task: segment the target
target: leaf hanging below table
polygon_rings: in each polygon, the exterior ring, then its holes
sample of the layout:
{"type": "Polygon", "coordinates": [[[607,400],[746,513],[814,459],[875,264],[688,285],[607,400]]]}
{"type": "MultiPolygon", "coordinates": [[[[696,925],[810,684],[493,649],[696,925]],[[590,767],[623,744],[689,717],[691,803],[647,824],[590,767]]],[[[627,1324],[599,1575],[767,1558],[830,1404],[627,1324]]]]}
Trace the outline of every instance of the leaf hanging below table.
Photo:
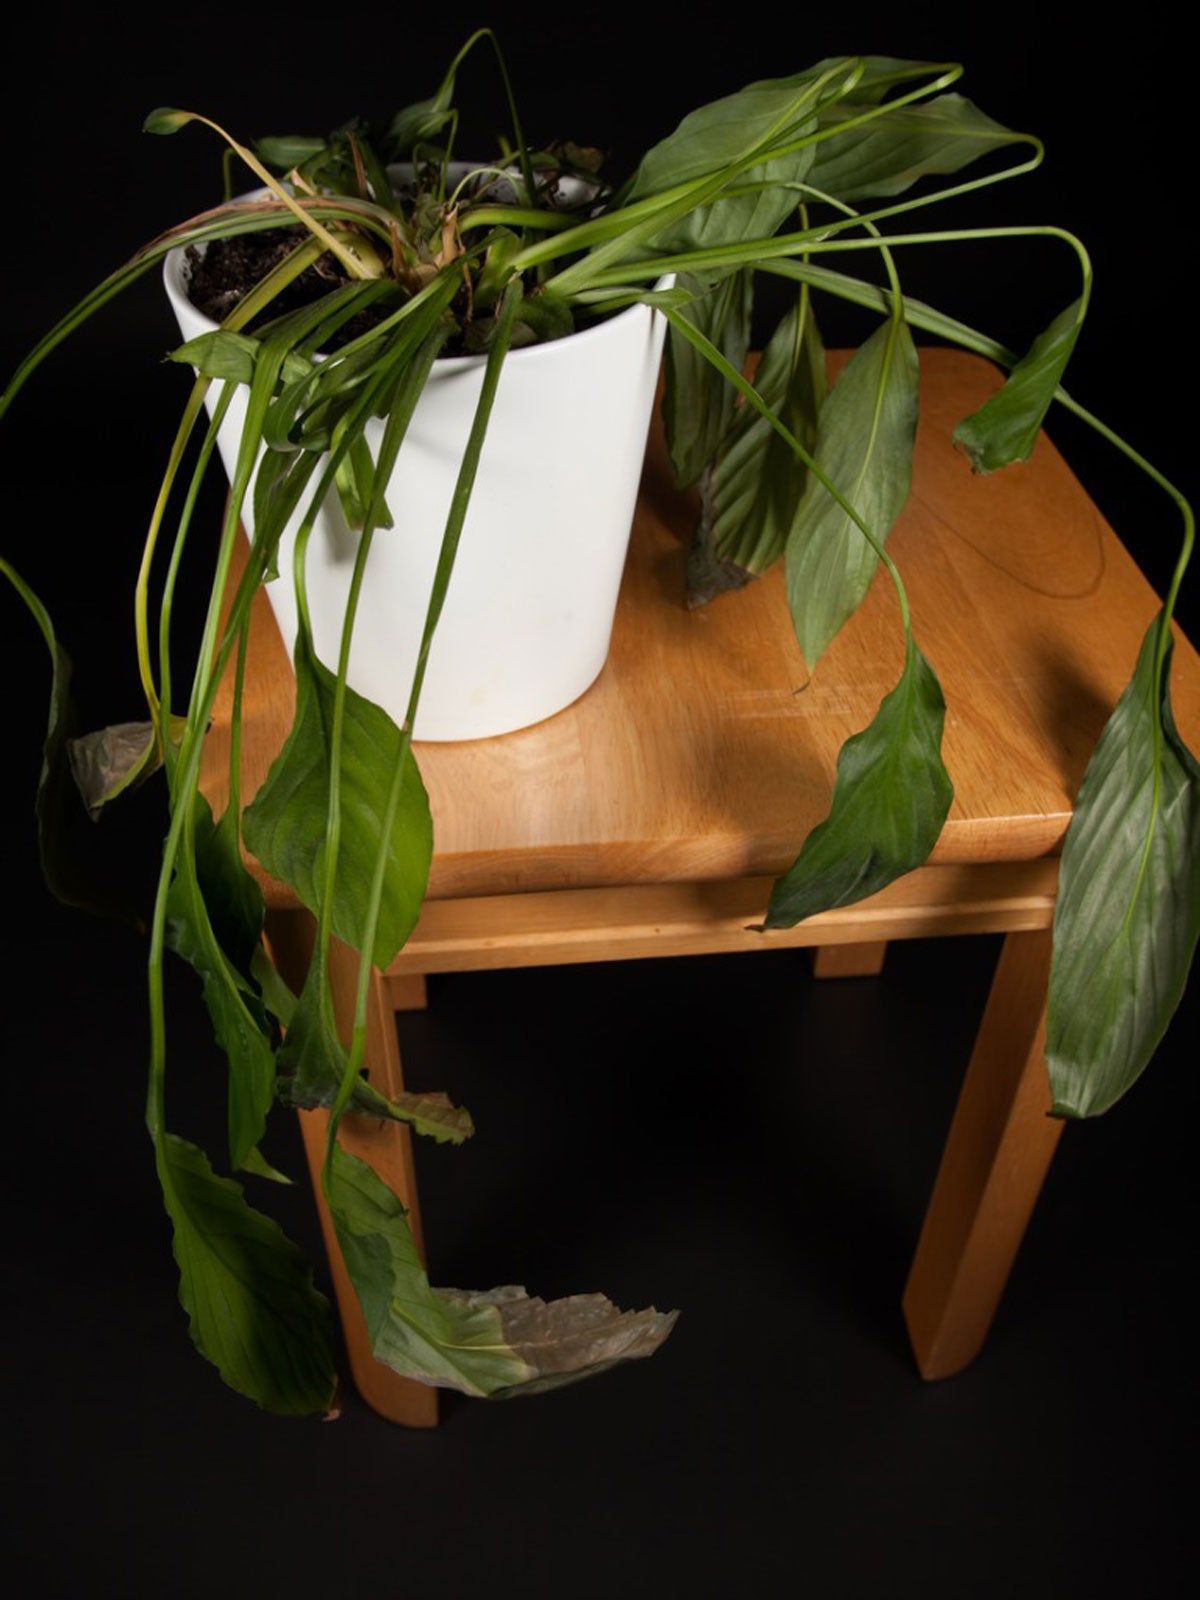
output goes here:
{"type": "Polygon", "coordinates": [[[1167,636],[1159,680],[1155,656],[1164,622],[1160,614],[1145,635],[1135,671],[1103,731],[1085,773],[1063,849],[1055,919],[1047,1030],[1047,1057],[1056,1115],[1082,1118],[1106,1111],[1130,1088],[1151,1058],[1181,997],[1200,930],[1200,764],[1181,739],[1172,714],[1169,681],[1172,644],[1167,636]]]}

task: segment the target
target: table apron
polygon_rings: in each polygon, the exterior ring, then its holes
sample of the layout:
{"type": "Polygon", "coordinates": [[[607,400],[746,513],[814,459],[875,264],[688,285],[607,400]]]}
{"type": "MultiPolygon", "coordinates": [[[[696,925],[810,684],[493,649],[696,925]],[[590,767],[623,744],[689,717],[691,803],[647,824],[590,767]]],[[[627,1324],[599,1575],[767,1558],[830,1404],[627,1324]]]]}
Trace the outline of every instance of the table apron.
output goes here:
{"type": "Polygon", "coordinates": [[[868,899],[816,916],[789,930],[758,931],[772,884],[770,877],[534,892],[427,902],[415,931],[388,970],[388,977],[663,956],[835,945],[960,934],[1029,931],[1051,926],[1057,881],[1057,858],[1032,861],[936,865],[919,868],[868,899]]]}

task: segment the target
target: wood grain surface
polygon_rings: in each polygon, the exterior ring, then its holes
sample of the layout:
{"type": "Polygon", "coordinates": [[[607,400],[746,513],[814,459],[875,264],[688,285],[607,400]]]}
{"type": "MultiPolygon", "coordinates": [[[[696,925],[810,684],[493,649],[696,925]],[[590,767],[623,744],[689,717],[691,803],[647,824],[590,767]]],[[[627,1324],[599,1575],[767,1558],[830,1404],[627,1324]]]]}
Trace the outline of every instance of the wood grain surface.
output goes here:
{"type": "MultiPolygon", "coordinates": [[[[697,611],[684,607],[684,564],[697,510],[695,498],[673,490],[657,421],[652,432],[610,657],[598,680],[574,705],[535,727],[490,740],[416,746],[435,817],[432,899],[554,889],[730,879],[779,872],[827,809],[838,751],[845,738],[865,725],[900,670],[901,647],[894,596],[883,574],[810,679],[793,639],[780,570],[697,611]]],[[[949,441],[953,425],[999,385],[999,373],[979,357],[929,348],[921,356],[921,411],[912,496],[888,543],[908,583],[919,642],[940,675],[948,705],[944,753],[957,796],[932,860],[939,863],[1026,861],[1058,852],[1086,758],[1134,663],[1140,638],[1158,603],[1149,585],[1045,435],[1027,464],[976,479],[949,441]]],[[[295,685],[264,592],[258,593],[245,699],[243,795],[255,793],[289,726],[295,685]]],[[[1200,661],[1182,637],[1175,654],[1176,719],[1190,743],[1200,734],[1200,661]]],[[[207,745],[202,786],[218,810],[223,804],[228,756],[229,684],[224,684],[207,745]]],[[[293,904],[281,886],[263,880],[271,905],[293,904]]]]}

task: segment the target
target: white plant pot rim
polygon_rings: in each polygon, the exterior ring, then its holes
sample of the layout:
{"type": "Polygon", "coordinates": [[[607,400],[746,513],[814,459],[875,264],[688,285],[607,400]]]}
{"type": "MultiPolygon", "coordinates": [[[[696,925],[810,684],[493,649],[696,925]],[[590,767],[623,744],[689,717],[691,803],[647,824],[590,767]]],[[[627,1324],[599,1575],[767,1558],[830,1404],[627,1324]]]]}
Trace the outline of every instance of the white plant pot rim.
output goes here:
{"type": "MultiPolygon", "coordinates": [[[[187,291],[187,250],[192,247],[202,251],[217,240],[208,240],[197,246],[179,246],[167,253],[163,263],[163,283],[172,301],[181,301],[214,332],[222,326],[200,309],[190,298],[187,291]]],[[[635,313],[641,308],[635,303],[610,316],[598,317],[586,327],[574,331],[564,337],[573,341],[601,335],[609,325],[635,313]]],[[[564,340],[552,340],[519,347],[508,352],[505,362],[517,361],[528,364],[564,340]]],[[[433,366],[450,370],[457,366],[467,369],[486,364],[486,353],[437,357],[433,366]]],[[[273,190],[263,186],[237,196],[233,204],[248,203],[272,196],[273,190]]],[[[650,286],[655,292],[671,287],[675,280],[675,274],[667,274],[650,286]]],[[[463,173],[474,169],[475,164],[452,162],[449,169],[463,173]]],[[[407,169],[401,164],[393,164],[387,169],[391,175],[407,169]]],[[[281,220],[279,227],[293,226],[289,222],[281,220]]],[[[315,359],[326,359],[320,353],[315,359]]]]}
{"type": "MultiPolygon", "coordinates": [[[[506,364],[516,361],[526,366],[565,341],[585,340],[603,334],[609,326],[638,312],[642,308],[638,302],[601,318],[559,340],[545,341],[510,349],[506,357],[506,364]]],[[[213,319],[191,300],[187,290],[187,246],[180,246],[171,250],[164,259],[163,270],[164,286],[172,302],[182,302],[194,316],[202,320],[209,331],[219,331],[222,325],[213,319]]],[[[437,357],[434,363],[435,367],[450,369],[485,365],[487,352],[437,357]]],[[[654,291],[670,288],[674,281],[674,274],[667,274],[651,286],[654,291]]],[[[317,354],[316,360],[326,360],[325,354],[317,354]]],[[[206,241],[200,249],[215,241],[206,241]]]]}

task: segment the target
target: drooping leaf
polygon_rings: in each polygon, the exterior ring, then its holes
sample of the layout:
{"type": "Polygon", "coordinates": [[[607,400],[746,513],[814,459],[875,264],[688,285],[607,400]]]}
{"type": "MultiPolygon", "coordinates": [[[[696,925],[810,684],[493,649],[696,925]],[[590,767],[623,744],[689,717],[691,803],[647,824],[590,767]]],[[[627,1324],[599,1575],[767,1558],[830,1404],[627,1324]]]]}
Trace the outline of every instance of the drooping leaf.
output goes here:
{"type": "MultiPolygon", "coordinates": [[[[316,912],[322,890],[326,839],[334,675],[314,656],[301,629],[295,647],[297,698],[293,730],[243,820],[246,844],[268,872],[292,887],[303,905],[316,912]]],[[[403,749],[400,731],[383,710],[347,688],[341,758],[341,833],[333,911],[333,932],[356,950],[361,948],[363,908],[367,905],[390,778],[403,749]]],[[[403,750],[405,784],[388,848],[383,899],[371,957],[384,969],[408,937],[419,915],[432,855],[432,827],[425,790],[410,749],[403,750]]]]}
{"type": "Polygon", "coordinates": [[[324,153],[327,148],[327,142],[319,137],[295,135],[265,136],[254,141],[254,149],[263,161],[286,172],[324,153]]]}
{"type": "Polygon", "coordinates": [[[247,1155],[241,1164],[241,1170],[248,1174],[260,1177],[276,1184],[289,1187],[293,1186],[293,1180],[266,1160],[259,1148],[255,1147],[247,1155]]]}
{"type": "Polygon", "coordinates": [[[166,106],[153,109],[144,120],[142,131],[158,135],[169,135],[178,131],[196,118],[194,113],[166,106]]]}
{"type": "MultiPolygon", "coordinates": [[[[160,767],[162,760],[161,749],[156,745],[154,723],[144,721],[118,724],[68,740],[68,751],[72,775],[89,814],[95,821],[99,818],[105,806],[142,782],[160,767]]],[[[176,741],[182,734],[186,719],[171,717],[168,736],[176,741]]]]}
{"type": "MultiPolygon", "coordinates": [[[[172,250],[238,234],[262,231],[289,224],[293,213],[275,197],[263,200],[225,203],[184,221],[145,245],[90,292],[45,335],[21,362],[0,396],[0,417],[4,414],[31,375],[57,346],[109,301],[160,262],[172,250]]],[[[304,212],[327,221],[349,220],[388,239],[389,214],[373,203],[349,196],[321,196],[310,198],[302,196],[294,203],[304,212]]]]}
{"type": "MultiPolygon", "coordinates": [[[[1027,137],[1004,128],[958,93],[947,93],[928,101],[907,105],[817,144],[808,180],[813,186],[845,202],[872,195],[882,197],[899,194],[925,175],[954,173],[971,162],[995,150],[1023,141],[1027,137]]],[[[861,114],[861,106],[851,98],[824,109],[821,126],[830,128],[861,114]]]]}
{"type": "Polygon", "coordinates": [[[157,1163],[167,1211],[173,1224],[173,1249],[180,1272],[180,1299],[188,1315],[192,1340],[229,1386],[271,1412],[292,1416],[319,1413],[329,1409],[335,1390],[333,1327],[329,1303],[315,1290],[309,1265],[274,1222],[248,1205],[239,1184],[216,1175],[201,1149],[169,1133],[159,1143],[157,1163]]]}
{"type": "MultiPolygon", "coordinates": [[[[301,1110],[334,1105],[348,1060],[334,1025],[331,1000],[325,974],[314,961],[303,990],[288,1019],[286,1037],[278,1058],[282,1079],[279,1091],[288,1102],[301,1110]]],[[[441,1092],[418,1094],[402,1093],[394,1098],[385,1097],[360,1074],[346,1109],[361,1114],[409,1124],[416,1132],[440,1142],[461,1143],[475,1131],[467,1108],[454,1106],[441,1092]]]]}
{"type": "Polygon", "coordinates": [[[768,138],[772,147],[784,142],[787,136],[812,117],[820,101],[815,86],[822,69],[816,68],[784,78],[758,81],[687,114],[672,133],[651,148],[641,160],[625,195],[626,202],[639,200],[720,170],[752,152],[768,138]]]}
{"type": "MultiPolygon", "coordinates": [[[[216,380],[228,380],[248,386],[253,378],[255,363],[264,344],[260,339],[228,329],[217,329],[198,335],[169,353],[168,359],[178,364],[191,365],[200,374],[216,380]]],[[[284,359],[282,370],[285,381],[296,382],[312,374],[314,364],[301,353],[293,350],[284,359]]]]}
{"type": "Polygon", "coordinates": [[[398,161],[411,155],[416,147],[436,139],[452,119],[453,113],[448,95],[440,94],[412,104],[394,115],[382,140],[382,147],[388,159],[398,161]]]}
{"type": "Polygon", "coordinates": [[[214,1036],[229,1062],[228,1131],[231,1165],[241,1167],[261,1138],[275,1098],[276,1071],[273,1034],[263,1003],[249,977],[253,956],[259,945],[263,916],[262,894],[241,861],[234,818],[227,812],[216,825],[206,799],[197,793],[194,802],[194,856],[181,850],[168,896],[166,941],[169,947],[190,964],[201,980],[203,998],[213,1024],[214,1036]]]}
{"type": "MultiPolygon", "coordinates": [[[[918,357],[905,321],[891,318],[868,338],[842,370],[821,410],[814,460],[881,542],[885,540],[906,501],[910,486],[918,400],[918,357]]],[[[864,597],[878,564],[877,553],[851,518],[814,476],[809,479],[788,538],[786,557],[788,598],[798,640],[810,669],[864,597]]]]}
{"type": "Polygon", "coordinates": [[[40,866],[47,888],[63,905],[137,922],[139,918],[111,883],[91,865],[89,855],[78,846],[76,822],[89,832],[71,769],[69,745],[78,723],[71,692],[72,661],[57,637],[52,620],[41,600],[7,561],[0,557],[0,571],[19,594],[41,632],[50,657],[51,673],[47,727],[36,791],[35,808],[40,866]]]}
{"type": "Polygon", "coordinates": [[[264,904],[261,889],[243,863],[236,815],[227,808],[219,822],[214,823],[210,807],[202,795],[196,794],[195,857],[197,878],[213,930],[222,949],[241,975],[250,975],[254,956],[259,949],[264,920],[264,904]]]}
{"type": "Polygon", "coordinates": [[[1063,311],[1035,341],[1025,356],[1013,367],[1002,388],[954,429],[953,441],[965,451],[975,472],[988,473],[1029,457],[1078,338],[1086,306],[1082,298],[1063,311]]]}
{"type": "Polygon", "coordinates": [[[296,509],[320,461],[316,454],[305,451],[286,452],[269,449],[264,451],[255,475],[252,501],[255,538],[262,541],[264,552],[263,583],[278,579],[278,547],[284,528],[296,509]]]}
{"type": "Polygon", "coordinates": [[[1169,679],[1172,645],[1168,630],[1160,676],[1155,661],[1164,618],[1160,615],[1147,630],[1134,674],[1106,725],[1085,772],[1063,850],[1055,922],[1047,1024],[1047,1057],[1056,1115],[1082,1118],[1106,1111],[1131,1087],[1151,1058],[1182,995],[1200,929],[1200,765],[1180,737],[1172,712],[1169,679]]]}
{"type": "Polygon", "coordinates": [[[528,1394],[596,1374],[618,1362],[652,1355],[667,1337],[678,1314],[655,1311],[622,1312],[601,1295],[580,1295],[546,1303],[513,1286],[480,1293],[433,1289],[419,1260],[402,1204],[365,1163],[335,1147],[326,1192],[345,1261],[363,1309],[374,1355],[398,1372],[430,1384],[480,1396],[528,1394]]]}
{"type": "MultiPolygon", "coordinates": [[[[674,327],[669,324],[666,342],[662,411],[668,449],[677,485],[684,487],[695,481],[713,459],[733,417],[735,394],[722,377],[674,327]]],[[[676,286],[695,295],[685,306],[678,307],[681,315],[701,330],[733,365],[741,370],[750,345],[753,292],[752,273],[740,271],[727,276],[707,293],[699,280],[681,274],[676,286]]]]}
{"type": "MultiPolygon", "coordinates": [[[[747,169],[731,187],[747,191],[717,198],[686,213],[647,241],[651,249],[663,255],[712,248],[773,236],[806,196],[791,185],[800,185],[808,179],[813,159],[813,148],[805,147],[747,169]]],[[[797,126],[797,135],[815,132],[818,123],[815,117],[797,126]]]]}
{"type": "Polygon", "coordinates": [[[830,814],[809,834],[794,865],[774,884],[764,927],[787,928],[815,914],[868,897],[926,860],[942,829],[954,793],[940,754],[945,704],[935,672],[910,638],[903,673],[866,729],[848,739],[840,752],[830,814]]]}
{"type": "MultiPolygon", "coordinates": [[[[807,470],[802,460],[757,411],[743,404],[702,485],[703,510],[688,568],[689,604],[698,604],[765,571],[783,552],[805,488],[807,470]]],[[[827,391],[825,354],[807,293],[782,318],[766,348],[754,379],[759,394],[807,450],[815,449],[820,414],[827,391]]],[[[728,390],[719,373],[693,351],[709,373],[728,390]]]]}

